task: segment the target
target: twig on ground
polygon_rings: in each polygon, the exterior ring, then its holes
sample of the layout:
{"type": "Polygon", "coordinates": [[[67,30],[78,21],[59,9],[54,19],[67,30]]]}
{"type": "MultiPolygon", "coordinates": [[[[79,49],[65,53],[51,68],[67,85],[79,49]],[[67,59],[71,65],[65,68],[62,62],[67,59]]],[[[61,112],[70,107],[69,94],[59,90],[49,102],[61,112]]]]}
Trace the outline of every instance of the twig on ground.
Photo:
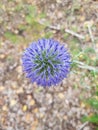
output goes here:
{"type": "Polygon", "coordinates": [[[91,71],[91,70],[95,72],[98,72],[98,68],[96,68],[92,66],[86,65],[85,63],[75,60],[73,62],[79,65],[77,66],[80,68],[87,69],[91,71]]]}
{"type": "Polygon", "coordinates": [[[94,37],[91,30],[91,26],[90,25],[86,26],[88,27],[89,34],[92,42],[94,43],[95,39],[94,41],[94,37]]]}
{"type": "Polygon", "coordinates": [[[93,47],[95,50],[96,53],[95,41],[91,28],[91,25],[86,26],[88,27],[89,34],[92,42],[93,43],[93,47]]]}
{"type": "Polygon", "coordinates": [[[66,32],[72,35],[81,39],[85,39],[85,37],[84,36],[72,31],[73,30],[65,29],[65,33],[66,32]]]}
{"type": "Polygon", "coordinates": [[[55,26],[49,25],[51,26],[47,26],[51,29],[58,30],[58,31],[61,30],[60,26],[55,26]]]}
{"type": "Polygon", "coordinates": [[[87,69],[91,71],[98,72],[98,69],[95,68],[91,66],[86,65],[84,66],[78,65],[78,67],[85,69],[87,69]]]}
{"type": "MultiPolygon", "coordinates": [[[[73,30],[65,29],[65,32],[70,34],[81,39],[85,39],[85,37],[84,36],[72,31],[73,30]]],[[[58,25],[59,26],[47,25],[47,27],[49,27],[50,29],[59,30],[57,31],[61,30],[60,26],[58,25]]],[[[46,24],[42,21],[39,21],[39,24],[44,25],[46,24]]]]}
{"type": "Polygon", "coordinates": [[[89,122],[88,121],[86,122],[80,126],[80,128],[76,130],[81,130],[87,125],[88,125],[89,122]]]}
{"type": "MultiPolygon", "coordinates": [[[[60,26],[59,25],[57,26],[49,25],[45,25],[51,29],[56,30],[61,30],[60,26]]],[[[39,21],[39,24],[44,25],[46,24],[42,21],[39,21]]]]}

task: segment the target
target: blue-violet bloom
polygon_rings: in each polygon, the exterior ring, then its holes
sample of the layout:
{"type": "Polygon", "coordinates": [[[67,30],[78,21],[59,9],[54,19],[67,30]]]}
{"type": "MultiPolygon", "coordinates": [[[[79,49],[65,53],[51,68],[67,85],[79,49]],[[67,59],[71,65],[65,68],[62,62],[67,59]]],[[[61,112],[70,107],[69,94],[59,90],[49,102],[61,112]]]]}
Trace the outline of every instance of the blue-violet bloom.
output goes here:
{"type": "Polygon", "coordinates": [[[70,70],[70,68],[71,60],[70,55],[65,47],[59,43],[59,42],[52,39],[41,39],[36,42],[33,42],[24,52],[22,58],[23,69],[26,73],[28,78],[30,78],[32,82],[36,82],[37,84],[45,87],[47,86],[56,85],[66,77],[70,70]]]}

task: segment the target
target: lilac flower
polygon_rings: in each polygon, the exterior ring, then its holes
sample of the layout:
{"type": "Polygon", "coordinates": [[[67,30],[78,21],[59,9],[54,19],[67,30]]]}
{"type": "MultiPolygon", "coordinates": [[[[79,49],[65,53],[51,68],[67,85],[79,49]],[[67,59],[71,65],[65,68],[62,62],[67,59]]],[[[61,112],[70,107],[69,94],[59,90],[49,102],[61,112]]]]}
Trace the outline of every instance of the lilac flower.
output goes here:
{"type": "Polygon", "coordinates": [[[60,45],[59,42],[56,41],[52,39],[41,39],[36,42],[33,42],[25,51],[22,58],[23,68],[26,73],[28,78],[30,78],[32,82],[36,82],[39,85],[44,86],[44,87],[58,84],[61,81],[66,77],[70,70],[70,63],[71,65],[70,59],[70,55],[67,51],[64,46],[60,45]]]}

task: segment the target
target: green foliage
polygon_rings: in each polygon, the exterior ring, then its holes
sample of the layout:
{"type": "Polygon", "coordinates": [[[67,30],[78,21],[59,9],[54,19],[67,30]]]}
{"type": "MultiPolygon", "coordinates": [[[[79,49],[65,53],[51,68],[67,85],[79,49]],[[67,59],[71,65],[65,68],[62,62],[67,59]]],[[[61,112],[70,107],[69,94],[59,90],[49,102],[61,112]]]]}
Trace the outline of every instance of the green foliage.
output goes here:
{"type": "Polygon", "coordinates": [[[37,21],[37,14],[38,16],[37,12],[37,8],[35,6],[29,5],[27,7],[27,15],[25,16],[26,22],[30,25],[37,26],[38,22],[37,21]]]}
{"type": "Polygon", "coordinates": [[[46,14],[43,12],[39,14],[37,10],[36,6],[29,5],[28,4],[27,9],[26,22],[31,25],[36,26],[37,26],[39,23],[40,25],[39,20],[46,17],[46,14]]]}
{"type": "Polygon", "coordinates": [[[98,124],[98,115],[96,114],[91,116],[85,117],[84,116],[83,121],[88,121],[92,123],[98,124]]]}
{"type": "Polygon", "coordinates": [[[98,109],[98,99],[94,98],[91,98],[87,100],[87,103],[91,106],[96,109],[98,109]]]}
{"type": "Polygon", "coordinates": [[[53,36],[53,32],[46,32],[44,37],[47,38],[51,38],[53,36]]]}
{"type": "Polygon", "coordinates": [[[25,17],[25,20],[27,24],[26,27],[27,25],[26,31],[27,31],[29,36],[32,35],[34,40],[38,39],[40,36],[40,38],[44,37],[47,38],[51,38],[53,35],[54,34],[50,31],[45,32],[45,28],[50,25],[50,22],[46,20],[45,19],[43,23],[42,21],[41,23],[42,19],[46,17],[46,14],[43,12],[39,13],[36,6],[31,5],[27,5],[26,7],[27,13],[25,17]]]}
{"type": "MultiPolygon", "coordinates": [[[[51,30],[46,30],[46,27],[50,25],[50,22],[46,20],[45,21],[46,15],[44,12],[39,13],[37,7],[35,5],[23,4],[23,2],[20,2],[20,4],[17,4],[14,9],[14,13],[18,13],[16,12],[20,13],[18,12],[23,13],[24,11],[23,17],[24,15],[23,20],[24,18],[24,23],[18,24],[17,27],[16,27],[19,32],[19,34],[16,34],[11,31],[7,30],[6,31],[4,35],[6,39],[10,40],[13,43],[25,43],[29,42],[28,43],[32,41],[33,40],[37,40],[37,39],[45,37],[45,38],[49,38],[53,37],[53,33],[54,34],[51,30]],[[23,36],[26,35],[26,37],[23,36]]],[[[3,4],[0,4],[0,8],[2,5],[3,4]]]]}
{"type": "Polygon", "coordinates": [[[90,47],[89,47],[85,49],[84,52],[85,53],[95,53],[95,49],[90,47]]]}
{"type": "MultiPolygon", "coordinates": [[[[74,36],[70,42],[70,49],[72,50],[72,54],[73,58],[77,56],[81,51],[81,46],[80,48],[79,40],[75,37],[74,36]]],[[[67,36],[67,35],[66,34],[66,36],[67,36]]]]}
{"type": "MultiPolygon", "coordinates": [[[[84,48],[83,49],[83,44],[81,43],[80,42],[76,37],[72,37],[69,35],[65,33],[65,35],[63,35],[64,39],[67,41],[71,40],[70,41],[70,46],[69,44],[71,51],[72,55],[72,59],[73,59],[71,66],[72,72],[78,72],[75,74],[78,74],[80,76],[79,79],[80,82],[79,82],[81,86],[83,86],[85,90],[89,90],[88,89],[92,90],[92,92],[93,94],[95,90],[95,95],[87,100],[86,102],[87,106],[91,107],[92,109],[96,109],[95,110],[92,114],[92,115],[93,116],[89,115],[85,117],[83,117],[82,121],[88,121],[92,123],[94,123],[94,125],[98,125],[98,113],[96,112],[94,112],[98,110],[98,73],[97,69],[95,70],[91,69],[93,70],[86,70],[86,65],[88,66],[92,66],[94,69],[94,67],[97,68],[98,64],[98,58],[96,54],[95,49],[87,44],[86,43],[84,48]],[[86,76],[90,82],[91,83],[93,84],[91,85],[85,82],[85,80],[86,76]],[[84,67],[84,70],[80,68],[82,70],[79,70],[79,65],[84,67]],[[73,61],[79,61],[81,63],[79,64],[73,61]],[[90,87],[91,86],[93,87],[90,87]]],[[[86,91],[82,92],[80,96],[81,100],[84,100],[84,97],[81,95],[86,91]]],[[[77,86],[76,83],[73,83],[73,86],[76,90],[77,86]]],[[[77,32],[76,29],[75,31],[77,32]]],[[[98,130],[97,128],[96,130],[98,130]]]]}
{"type": "MultiPolygon", "coordinates": [[[[93,109],[98,110],[98,91],[96,92],[94,97],[90,98],[85,102],[93,108],[93,109]]],[[[98,113],[95,113],[94,111],[93,115],[89,116],[83,117],[82,121],[89,121],[90,122],[98,125],[98,113]]]]}
{"type": "Polygon", "coordinates": [[[5,34],[5,37],[14,43],[20,42],[19,41],[19,37],[13,33],[9,31],[8,30],[5,34]]]}
{"type": "Polygon", "coordinates": [[[23,4],[21,3],[17,5],[16,4],[15,11],[17,11],[18,12],[22,10],[23,8],[23,4]]]}
{"type": "Polygon", "coordinates": [[[63,36],[65,40],[69,38],[69,34],[68,33],[64,33],[63,36]]]}

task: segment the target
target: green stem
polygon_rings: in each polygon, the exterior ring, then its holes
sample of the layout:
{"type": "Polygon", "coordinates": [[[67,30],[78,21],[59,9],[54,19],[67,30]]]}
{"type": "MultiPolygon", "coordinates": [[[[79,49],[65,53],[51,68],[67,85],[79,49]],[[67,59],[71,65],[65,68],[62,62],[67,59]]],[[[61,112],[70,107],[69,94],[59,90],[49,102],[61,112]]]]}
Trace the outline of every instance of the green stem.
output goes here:
{"type": "Polygon", "coordinates": [[[90,70],[96,72],[98,72],[98,67],[90,66],[80,61],[74,60],[73,59],[73,63],[76,63],[79,68],[90,70]]]}

